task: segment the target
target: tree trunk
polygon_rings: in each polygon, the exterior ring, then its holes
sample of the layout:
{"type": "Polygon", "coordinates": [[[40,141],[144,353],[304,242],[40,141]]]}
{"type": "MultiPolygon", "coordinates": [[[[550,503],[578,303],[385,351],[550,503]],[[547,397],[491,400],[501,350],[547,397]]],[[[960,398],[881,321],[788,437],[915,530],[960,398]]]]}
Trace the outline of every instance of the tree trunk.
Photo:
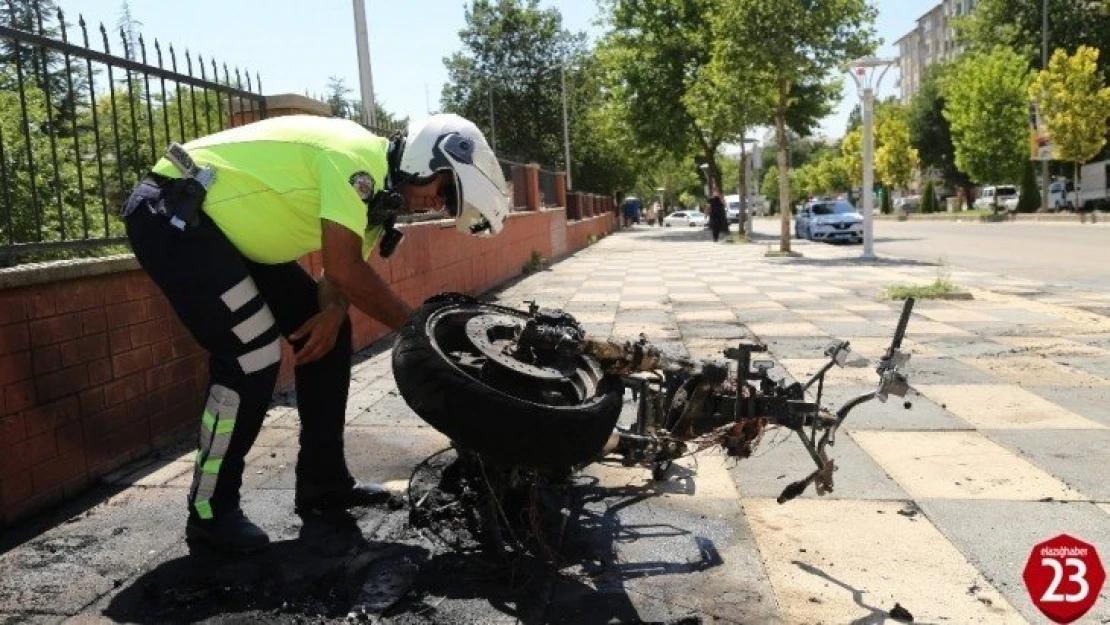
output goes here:
{"type": "Polygon", "coordinates": [[[776,138],[778,145],[777,159],[779,178],[779,200],[781,221],[780,240],[780,251],[788,254],[791,250],[791,219],[792,215],[787,158],[786,119],[787,100],[789,91],[788,81],[781,77],[778,82],[778,102],[775,121],[776,127],[776,138]]]}
{"type": "Polygon", "coordinates": [[[746,234],[746,224],[748,209],[749,209],[747,200],[748,194],[747,165],[748,156],[746,150],[745,138],[742,132],[740,144],[741,144],[741,154],[739,176],[739,206],[738,232],[741,236],[746,234]]]}

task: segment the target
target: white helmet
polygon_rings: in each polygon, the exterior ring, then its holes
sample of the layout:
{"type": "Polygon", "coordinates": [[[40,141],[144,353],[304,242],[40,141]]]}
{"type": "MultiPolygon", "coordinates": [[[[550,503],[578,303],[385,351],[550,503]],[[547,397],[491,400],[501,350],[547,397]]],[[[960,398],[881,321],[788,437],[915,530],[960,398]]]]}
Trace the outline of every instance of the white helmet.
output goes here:
{"type": "Polygon", "coordinates": [[[483,135],[476,125],[462,117],[452,114],[438,114],[418,122],[410,123],[405,139],[405,143],[396,175],[398,180],[408,179],[417,181],[427,179],[443,170],[453,171],[455,183],[454,198],[449,197],[447,209],[455,217],[457,230],[477,235],[498,234],[509,211],[508,188],[501,167],[483,135]]]}

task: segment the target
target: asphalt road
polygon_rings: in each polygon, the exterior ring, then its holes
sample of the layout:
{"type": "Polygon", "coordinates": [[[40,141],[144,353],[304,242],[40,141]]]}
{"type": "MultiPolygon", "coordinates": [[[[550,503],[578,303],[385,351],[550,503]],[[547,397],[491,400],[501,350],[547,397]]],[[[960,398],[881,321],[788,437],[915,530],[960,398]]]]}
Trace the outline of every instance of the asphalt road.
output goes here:
{"type": "MultiPolygon", "coordinates": [[[[876,220],[874,249],[878,256],[899,257],[928,262],[938,261],[955,268],[979,270],[1015,277],[1100,290],[1110,290],[1110,223],[1101,222],[1097,224],[1016,222],[991,223],[903,221],[876,220]]],[[[779,231],[779,222],[772,218],[756,219],[755,231],[758,235],[775,236],[779,231]]]]}

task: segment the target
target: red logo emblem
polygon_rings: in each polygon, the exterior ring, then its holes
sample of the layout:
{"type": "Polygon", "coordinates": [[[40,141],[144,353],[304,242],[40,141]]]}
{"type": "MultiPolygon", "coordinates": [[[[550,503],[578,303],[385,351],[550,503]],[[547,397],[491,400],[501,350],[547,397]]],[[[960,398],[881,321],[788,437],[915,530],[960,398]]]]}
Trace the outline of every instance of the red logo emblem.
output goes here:
{"type": "Polygon", "coordinates": [[[1082,617],[1096,602],[1106,577],[1106,573],[1094,546],[1065,534],[1062,534],[1034,546],[1024,569],[1023,578],[1032,602],[1043,614],[1056,623],[1070,623],[1082,617]]]}

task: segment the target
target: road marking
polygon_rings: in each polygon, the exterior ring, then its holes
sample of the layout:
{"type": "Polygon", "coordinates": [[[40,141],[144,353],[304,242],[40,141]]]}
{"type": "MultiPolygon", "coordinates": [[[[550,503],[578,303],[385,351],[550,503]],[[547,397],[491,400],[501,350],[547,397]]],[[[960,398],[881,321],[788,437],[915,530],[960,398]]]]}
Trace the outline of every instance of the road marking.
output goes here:
{"type": "Polygon", "coordinates": [[[1034,501],[1049,497],[1058,500],[1090,500],[1086,496],[1070,488],[1047,473],[976,432],[853,431],[852,438],[871,455],[898,484],[915,499],[931,498],[944,499],[990,499],[1034,501]]]}

